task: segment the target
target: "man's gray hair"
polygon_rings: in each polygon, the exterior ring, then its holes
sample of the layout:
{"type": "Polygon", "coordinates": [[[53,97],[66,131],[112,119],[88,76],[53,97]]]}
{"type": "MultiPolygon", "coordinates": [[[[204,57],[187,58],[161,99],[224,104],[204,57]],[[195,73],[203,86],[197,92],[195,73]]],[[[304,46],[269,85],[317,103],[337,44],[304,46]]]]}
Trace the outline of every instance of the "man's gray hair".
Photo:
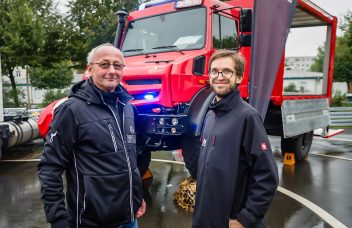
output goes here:
{"type": "Polygon", "coordinates": [[[114,45],[110,43],[106,43],[99,45],[94,48],[88,53],[87,58],[87,64],[92,64],[93,62],[93,58],[96,50],[102,47],[114,47],[114,45]]]}

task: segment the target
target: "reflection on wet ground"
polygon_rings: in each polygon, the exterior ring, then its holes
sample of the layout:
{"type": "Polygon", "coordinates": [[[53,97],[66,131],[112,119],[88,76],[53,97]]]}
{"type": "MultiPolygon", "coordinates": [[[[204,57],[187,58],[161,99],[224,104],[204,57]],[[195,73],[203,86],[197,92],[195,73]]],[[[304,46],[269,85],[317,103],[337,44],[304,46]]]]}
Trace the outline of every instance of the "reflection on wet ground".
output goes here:
{"type": "Polygon", "coordinates": [[[29,163],[1,163],[0,166],[0,220],[0,227],[5,228],[22,227],[26,228],[33,227],[33,228],[48,227],[45,221],[42,205],[40,201],[40,189],[39,182],[36,176],[36,163],[31,162],[29,163]]]}
{"type": "MultiPolygon", "coordinates": [[[[173,194],[177,189],[181,180],[188,176],[187,170],[185,170],[184,165],[173,164],[158,162],[152,162],[150,169],[151,168],[153,175],[153,182],[149,189],[146,192],[145,196],[147,204],[147,213],[139,221],[140,227],[166,228],[179,227],[191,227],[192,217],[192,213],[184,211],[184,210],[177,206],[173,199],[173,194]]],[[[160,156],[155,156],[156,154],[152,156],[160,159],[160,156]]]]}
{"type": "MultiPolygon", "coordinates": [[[[309,160],[292,166],[283,166],[281,152],[275,149],[277,145],[276,139],[271,139],[280,174],[280,186],[300,195],[325,210],[348,227],[352,227],[352,205],[351,201],[352,195],[352,180],[350,176],[352,172],[352,166],[350,161],[319,156],[310,156],[309,160]]],[[[37,162],[7,163],[3,161],[0,165],[0,228],[25,227],[50,227],[46,223],[40,199],[40,187],[36,172],[37,162]]],[[[186,228],[191,227],[192,219],[192,213],[186,212],[175,204],[173,200],[173,194],[178,187],[180,181],[189,175],[183,165],[152,161],[151,168],[154,177],[151,185],[144,195],[147,203],[147,212],[139,221],[139,227],[156,228],[186,228]]],[[[285,227],[331,227],[324,220],[295,200],[282,193],[278,192],[267,215],[268,227],[278,228],[285,227]]],[[[335,145],[329,141],[319,141],[312,146],[312,152],[328,154],[352,158],[352,147],[349,142],[342,145],[335,145]]],[[[152,157],[157,159],[174,160],[173,154],[166,152],[155,152],[152,157]]],[[[40,157],[38,151],[27,158],[40,157]]]]}

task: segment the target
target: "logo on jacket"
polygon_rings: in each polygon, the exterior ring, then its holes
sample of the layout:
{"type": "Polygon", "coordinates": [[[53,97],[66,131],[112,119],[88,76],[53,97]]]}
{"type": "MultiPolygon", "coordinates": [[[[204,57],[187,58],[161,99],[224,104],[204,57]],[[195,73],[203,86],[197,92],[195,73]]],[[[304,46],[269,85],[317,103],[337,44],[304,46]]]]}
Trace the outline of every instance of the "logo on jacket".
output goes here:
{"type": "Polygon", "coordinates": [[[57,135],[57,131],[54,132],[56,133],[52,133],[51,132],[49,141],[52,142],[53,142],[53,138],[57,135]]]}
{"type": "Polygon", "coordinates": [[[265,143],[261,143],[261,147],[262,151],[268,150],[267,149],[267,144],[265,143]]]}
{"type": "Polygon", "coordinates": [[[133,126],[130,126],[130,133],[133,134],[135,133],[135,130],[133,126]]]}
{"type": "Polygon", "coordinates": [[[206,146],[206,139],[204,138],[203,137],[202,144],[203,147],[206,146]]]}

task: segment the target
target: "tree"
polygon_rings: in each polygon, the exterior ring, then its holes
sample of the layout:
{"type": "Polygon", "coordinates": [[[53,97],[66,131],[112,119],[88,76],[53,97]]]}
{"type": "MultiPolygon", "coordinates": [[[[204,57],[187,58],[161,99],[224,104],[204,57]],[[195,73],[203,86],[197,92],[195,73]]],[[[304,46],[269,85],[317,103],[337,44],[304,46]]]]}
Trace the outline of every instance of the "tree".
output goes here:
{"type": "Polygon", "coordinates": [[[314,72],[323,72],[324,58],[325,55],[324,46],[320,46],[322,47],[318,47],[318,54],[316,58],[314,58],[314,61],[312,65],[311,66],[311,71],[314,72]]]}
{"type": "Polygon", "coordinates": [[[116,0],[107,0],[103,1],[89,0],[71,0],[69,3],[69,10],[68,21],[70,21],[70,27],[72,31],[70,38],[70,48],[72,51],[72,61],[76,63],[76,67],[81,68],[85,67],[87,53],[94,47],[100,44],[108,42],[113,43],[117,24],[117,17],[115,13],[120,10],[131,11],[136,6],[137,0],[126,1],[116,0]]]}
{"type": "Polygon", "coordinates": [[[55,66],[55,63],[61,62],[69,57],[68,47],[67,43],[68,39],[67,35],[70,34],[65,27],[65,22],[63,17],[59,15],[54,6],[52,0],[4,0],[0,2],[1,25],[0,28],[0,51],[2,54],[2,59],[3,75],[9,76],[13,92],[15,105],[18,106],[19,102],[17,95],[17,90],[13,72],[14,68],[18,66],[25,67],[38,67],[42,66],[49,67],[55,66]]]}
{"type": "Polygon", "coordinates": [[[42,105],[42,107],[45,107],[50,104],[54,101],[58,100],[62,98],[67,97],[68,91],[66,90],[50,90],[45,93],[42,105]]]}
{"type": "Polygon", "coordinates": [[[2,54],[2,60],[3,74],[8,76],[10,79],[12,89],[14,97],[14,102],[17,107],[19,104],[16,85],[13,73],[14,68],[17,66],[33,65],[35,61],[34,55],[42,46],[43,40],[45,37],[43,30],[43,25],[42,21],[35,13],[29,5],[29,2],[24,2],[20,0],[5,0],[0,3],[1,22],[0,39],[0,51],[2,54]]]}
{"type": "Polygon", "coordinates": [[[296,84],[292,83],[288,83],[290,84],[284,87],[284,92],[298,92],[300,91],[296,88],[296,84]]]}
{"type": "Polygon", "coordinates": [[[349,86],[349,89],[351,92],[352,88],[352,33],[352,13],[350,10],[344,18],[344,20],[340,28],[344,33],[342,36],[337,38],[336,46],[336,50],[334,70],[334,79],[337,81],[347,82],[349,86]]]}
{"type": "Polygon", "coordinates": [[[40,89],[53,89],[57,88],[60,89],[65,88],[70,85],[73,79],[73,73],[71,68],[71,64],[68,60],[63,62],[53,64],[50,68],[46,67],[36,67],[30,68],[30,77],[32,86],[33,86],[40,89]]]}
{"type": "Polygon", "coordinates": [[[3,92],[2,90],[3,95],[3,104],[4,108],[9,108],[20,107],[25,105],[25,99],[24,101],[25,95],[24,91],[20,89],[15,91],[12,89],[10,84],[3,83],[3,92]],[[16,92],[19,103],[19,105],[15,105],[14,98],[15,97],[13,93],[16,92]]]}
{"type": "MultiPolygon", "coordinates": [[[[352,45],[352,12],[348,10],[348,12],[344,17],[340,26],[339,27],[343,32],[343,36],[337,37],[336,42],[335,56],[334,63],[334,81],[347,82],[349,85],[349,91],[352,90],[352,45]]],[[[318,48],[318,55],[313,64],[311,68],[312,71],[323,72],[324,54],[325,56],[324,50],[324,46],[318,48]]]]}

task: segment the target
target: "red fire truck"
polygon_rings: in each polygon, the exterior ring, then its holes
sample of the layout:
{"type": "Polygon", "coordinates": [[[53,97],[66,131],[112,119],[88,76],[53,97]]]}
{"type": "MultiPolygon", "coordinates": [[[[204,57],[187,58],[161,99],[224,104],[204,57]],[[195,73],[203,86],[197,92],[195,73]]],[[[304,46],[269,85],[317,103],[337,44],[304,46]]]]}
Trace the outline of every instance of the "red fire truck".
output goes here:
{"type": "MultiPolygon", "coordinates": [[[[150,162],[150,152],[158,150],[169,150],[182,149],[185,163],[192,176],[196,176],[198,156],[200,145],[199,139],[205,115],[214,95],[208,84],[209,58],[216,49],[238,49],[247,60],[247,65],[242,83],[239,88],[242,97],[246,100],[250,99],[249,87],[251,82],[250,72],[251,54],[252,17],[254,0],[235,0],[223,2],[216,0],[156,0],[142,3],[137,10],[128,14],[122,11],[118,12],[118,23],[115,41],[115,45],[121,49],[125,57],[126,66],[123,77],[122,84],[135,99],[131,102],[137,107],[143,128],[144,145],[140,146],[140,165],[146,170],[150,162]]],[[[292,22],[291,28],[313,26],[326,26],[327,39],[325,43],[325,59],[323,77],[323,86],[321,94],[290,94],[284,93],[284,52],[279,64],[264,121],[268,134],[281,136],[281,144],[282,152],[294,152],[297,160],[301,160],[306,158],[312,142],[314,129],[323,128],[329,126],[329,103],[332,91],[333,67],[337,19],[326,12],[308,0],[298,0],[292,22]]],[[[271,58],[268,52],[267,58],[271,58]]]]}

